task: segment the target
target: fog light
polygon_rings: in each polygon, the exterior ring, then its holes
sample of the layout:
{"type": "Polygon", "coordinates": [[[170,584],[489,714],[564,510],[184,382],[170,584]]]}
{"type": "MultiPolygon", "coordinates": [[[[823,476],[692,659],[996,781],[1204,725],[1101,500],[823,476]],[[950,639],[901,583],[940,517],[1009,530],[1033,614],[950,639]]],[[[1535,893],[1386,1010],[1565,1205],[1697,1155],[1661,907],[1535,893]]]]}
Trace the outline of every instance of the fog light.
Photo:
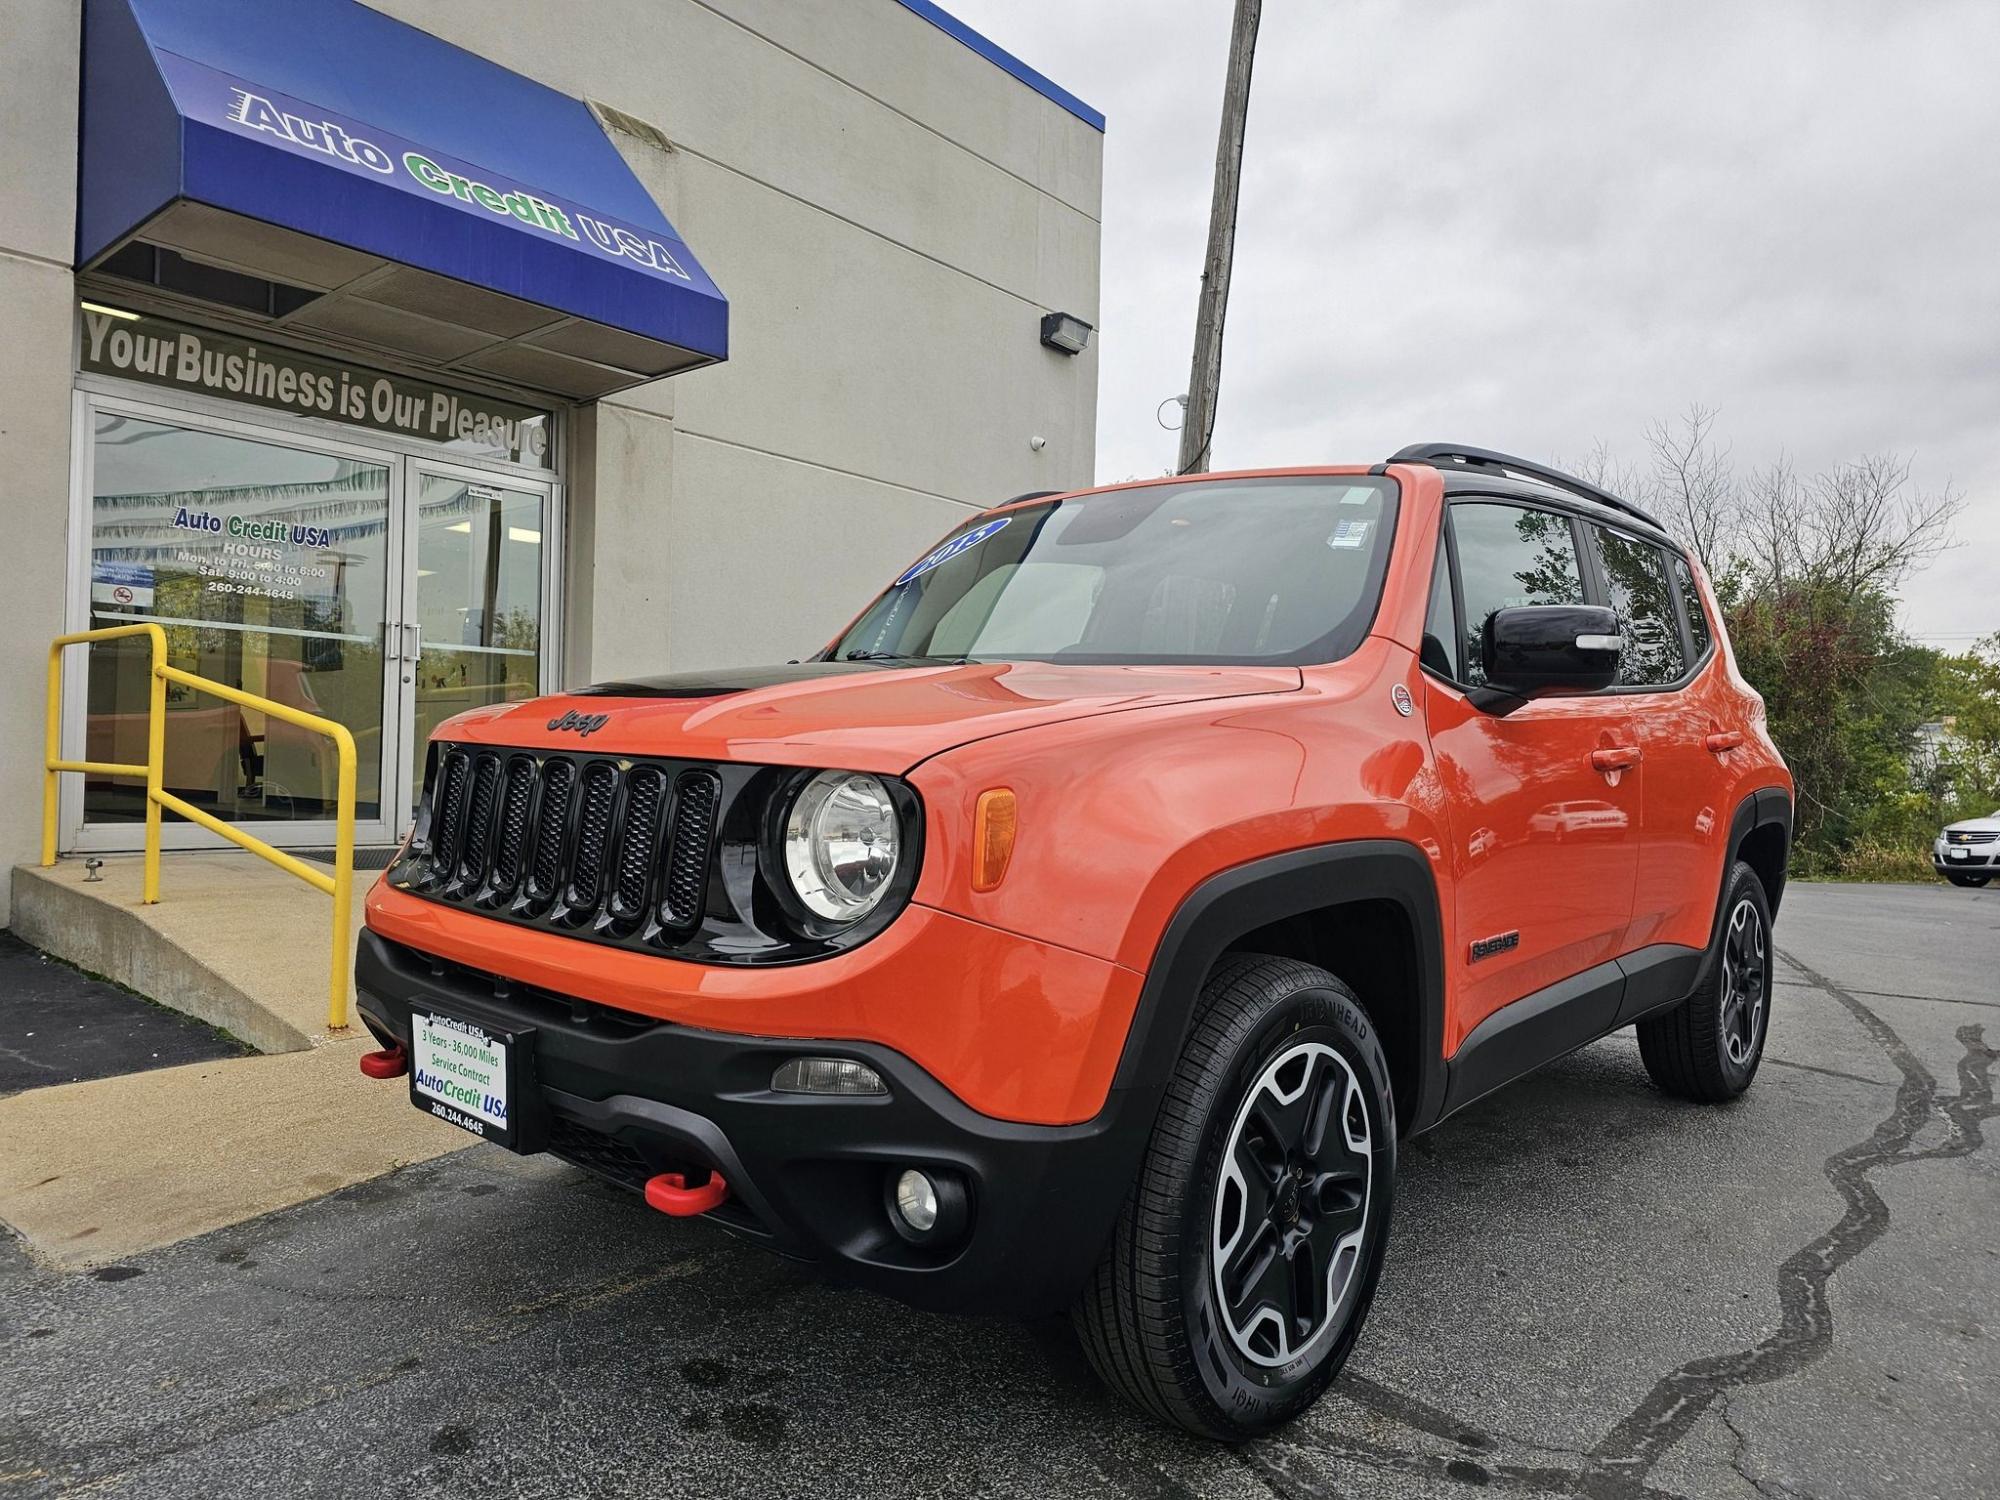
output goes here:
{"type": "Polygon", "coordinates": [[[787,1060],[774,1073],[771,1086],[775,1092],[823,1095],[863,1096],[888,1094],[888,1090],[880,1076],[872,1068],[851,1059],[824,1057],[801,1057],[787,1060]]]}
{"type": "Polygon", "coordinates": [[[898,1211],[909,1227],[920,1233],[928,1233],[937,1223],[938,1201],[935,1186],[927,1176],[918,1170],[910,1169],[900,1173],[896,1188],[896,1203],[898,1211]]]}
{"type": "Polygon", "coordinates": [[[888,1206],[891,1223],[900,1237],[911,1244],[932,1247],[948,1246],[963,1236],[969,1220],[969,1196],[963,1180],[953,1173],[906,1168],[888,1178],[888,1206]]]}

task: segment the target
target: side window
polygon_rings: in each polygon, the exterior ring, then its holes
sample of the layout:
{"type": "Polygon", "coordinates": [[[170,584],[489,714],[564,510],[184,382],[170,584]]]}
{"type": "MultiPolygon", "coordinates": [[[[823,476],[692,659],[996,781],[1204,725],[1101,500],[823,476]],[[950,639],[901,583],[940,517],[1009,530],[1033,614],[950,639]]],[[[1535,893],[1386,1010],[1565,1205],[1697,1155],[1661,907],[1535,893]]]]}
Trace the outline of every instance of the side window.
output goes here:
{"type": "Polygon", "coordinates": [[[1457,655],[1458,635],[1449,561],[1442,533],[1436,556],[1420,657],[1421,665],[1426,669],[1449,680],[1457,679],[1457,655]]]}
{"type": "Polygon", "coordinates": [[[1677,554],[1672,557],[1672,567],[1676,582],[1681,594],[1689,627],[1694,659],[1698,660],[1707,653],[1712,641],[1712,635],[1700,591],[1695,582],[1691,568],[1684,558],[1677,554]]]}
{"type": "Polygon", "coordinates": [[[1611,605],[1617,613],[1625,643],[1621,657],[1619,682],[1623,685],[1659,685],[1673,682],[1683,674],[1686,664],[1682,639],[1664,553],[1657,545],[1593,525],[1611,605]]]}
{"type": "Polygon", "coordinates": [[[1503,503],[1459,501],[1450,510],[1452,542],[1456,552],[1464,612],[1461,637],[1462,681],[1478,686],[1485,681],[1481,646],[1486,621],[1500,607],[1585,603],[1578,557],[1570,521],[1565,515],[1503,503]]]}

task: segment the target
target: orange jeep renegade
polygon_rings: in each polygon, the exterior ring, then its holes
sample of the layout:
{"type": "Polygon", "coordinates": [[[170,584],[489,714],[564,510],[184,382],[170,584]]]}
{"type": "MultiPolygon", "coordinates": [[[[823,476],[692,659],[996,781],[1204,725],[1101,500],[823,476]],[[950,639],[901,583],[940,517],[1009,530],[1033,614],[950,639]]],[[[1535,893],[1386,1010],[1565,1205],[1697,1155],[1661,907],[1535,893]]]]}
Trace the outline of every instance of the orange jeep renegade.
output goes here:
{"type": "Polygon", "coordinates": [[[438,729],[415,833],[369,897],[357,971],[372,1077],[404,1077],[415,1105],[517,1152],[550,1152],[676,1215],[693,1214],[862,1285],[928,1308],[1038,1313],[1067,1308],[1102,1377],[1146,1411],[1226,1440],[1262,1432],[1311,1404],[1348,1357],[1370,1304],[1387,1241],[1399,1140],[1613,1029],[1636,1024],[1646,1069],[1670,1094],[1718,1102],[1748,1087],[1764,1048],[1791,819],[1791,783],[1696,566],[1641,509],[1558,471],[1475,448],[1420,444],[1379,465],[1205,475],[1022,498],[975,517],[893,581],[828,649],[789,666],[631,680],[465,713],[438,729]]]}

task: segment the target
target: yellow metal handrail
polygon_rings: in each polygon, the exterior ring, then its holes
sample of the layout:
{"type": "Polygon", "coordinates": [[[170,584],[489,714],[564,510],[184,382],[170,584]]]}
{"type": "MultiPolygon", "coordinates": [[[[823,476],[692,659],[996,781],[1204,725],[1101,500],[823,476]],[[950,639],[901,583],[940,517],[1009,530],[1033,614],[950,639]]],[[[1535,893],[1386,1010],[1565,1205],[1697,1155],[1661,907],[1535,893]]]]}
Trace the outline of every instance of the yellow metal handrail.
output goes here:
{"type": "Polygon", "coordinates": [[[149,623],[82,631],[55,638],[49,652],[41,865],[52,866],[57,859],[58,773],[142,776],[147,790],[143,899],[148,905],[159,900],[161,810],[167,809],[273,864],[333,897],[332,955],[329,986],[328,1028],[337,1032],[347,1027],[349,969],[348,932],[351,909],[357,754],[351,732],[342,724],[168,665],[164,629],[149,623]],[[333,739],[337,756],[335,861],[332,875],[325,873],[166,791],[163,786],[166,686],[171,681],[333,739]],[[65,646],[147,635],[151,646],[147,762],[141,765],[60,759],[61,662],[65,646]]]}

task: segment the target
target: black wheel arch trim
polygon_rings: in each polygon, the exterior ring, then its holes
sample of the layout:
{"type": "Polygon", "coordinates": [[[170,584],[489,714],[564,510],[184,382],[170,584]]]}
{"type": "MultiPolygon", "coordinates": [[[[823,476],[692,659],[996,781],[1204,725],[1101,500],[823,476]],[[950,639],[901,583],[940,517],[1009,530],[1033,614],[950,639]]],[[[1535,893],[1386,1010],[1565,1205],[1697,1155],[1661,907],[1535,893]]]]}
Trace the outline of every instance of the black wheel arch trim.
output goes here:
{"type": "Polygon", "coordinates": [[[1723,902],[1727,892],[1730,871],[1741,856],[1746,842],[1758,828],[1775,827],[1780,831],[1785,853],[1766,888],[1771,917],[1775,922],[1784,888],[1793,828],[1793,798],[1783,787],[1765,787],[1746,794],[1739,802],[1733,815],[1728,848],[1717,890],[1708,951],[1714,952],[1716,935],[1723,917],[1723,902]]]}
{"type": "Polygon", "coordinates": [[[1194,1020],[1204,980],[1234,941],[1269,924],[1312,911],[1367,901],[1389,900],[1403,910],[1414,936],[1416,1062],[1416,1096],[1396,1109],[1405,1135],[1427,1128],[1442,1112],[1446,1083],[1443,1050],[1445,971],[1438,891],[1428,856],[1415,844],[1392,839],[1372,839],[1313,846],[1260,858],[1217,873],[1194,888],[1176,909],[1156,947],[1113,1082],[1113,1089],[1161,1094],[1194,1020]]]}

